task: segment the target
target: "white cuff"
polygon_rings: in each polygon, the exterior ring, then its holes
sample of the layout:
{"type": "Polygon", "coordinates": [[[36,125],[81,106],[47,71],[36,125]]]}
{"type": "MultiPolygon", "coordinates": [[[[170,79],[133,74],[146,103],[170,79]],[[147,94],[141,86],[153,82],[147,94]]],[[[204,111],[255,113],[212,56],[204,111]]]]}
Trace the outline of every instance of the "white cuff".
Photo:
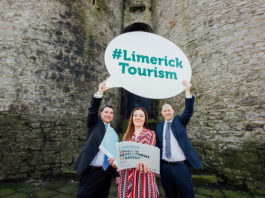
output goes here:
{"type": "Polygon", "coordinates": [[[95,98],[102,98],[103,96],[104,95],[98,94],[98,93],[97,91],[94,95],[95,98]]]}

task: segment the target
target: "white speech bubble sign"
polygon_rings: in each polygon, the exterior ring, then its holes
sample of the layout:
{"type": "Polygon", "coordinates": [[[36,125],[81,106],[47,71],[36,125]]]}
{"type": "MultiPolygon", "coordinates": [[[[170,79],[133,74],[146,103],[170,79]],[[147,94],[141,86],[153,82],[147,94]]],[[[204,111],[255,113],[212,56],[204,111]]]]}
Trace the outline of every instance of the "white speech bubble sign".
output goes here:
{"type": "Polygon", "coordinates": [[[105,64],[110,76],[106,83],[107,87],[122,87],[130,92],[143,97],[155,99],[162,99],[172,97],[182,92],[185,88],[181,81],[186,80],[190,83],[191,77],[191,69],[190,64],[185,54],[172,42],[158,35],[152,33],[138,32],[133,32],[122,34],[114,38],[108,45],[105,52],[105,64]]]}

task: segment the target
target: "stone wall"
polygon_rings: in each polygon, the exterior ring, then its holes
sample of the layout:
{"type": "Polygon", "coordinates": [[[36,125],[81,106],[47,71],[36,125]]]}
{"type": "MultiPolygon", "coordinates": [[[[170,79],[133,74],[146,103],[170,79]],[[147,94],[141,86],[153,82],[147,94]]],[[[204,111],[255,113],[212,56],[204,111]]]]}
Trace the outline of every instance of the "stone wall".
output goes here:
{"type": "MultiPolygon", "coordinates": [[[[120,34],[122,26],[122,1],[118,0],[111,1],[83,0],[19,0],[1,0],[0,5],[0,120],[0,180],[17,179],[21,178],[46,176],[50,174],[56,174],[63,170],[72,166],[85,140],[85,119],[92,94],[97,90],[98,83],[106,78],[107,72],[104,65],[104,49],[111,39],[120,34]]],[[[106,94],[108,99],[102,103],[111,103],[119,112],[120,102],[119,90],[115,89],[106,94]]],[[[117,113],[115,125],[120,118],[117,113]]]]}
{"type": "MultiPolygon", "coordinates": [[[[264,4],[261,0],[254,1],[238,0],[234,1],[196,0],[151,0],[123,0],[108,1],[104,0],[1,0],[0,5],[0,158],[0,180],[36,178],[59,174],[72,166],[85,140],[85,123],[87,110],[92,94],[96,91],[98,83],[106,78],[107,72],[103,61],[105,47],[112,38],[120,34],[122,27],[137,21],[145,22],[153,26],[156,33],[169,39],[179,46],[189,58],[192,68],[192,92],[196,97],[194,115],[188,127],[189,135],[203,163],[203,172],[217,173],[223,181],[260,192],[264,189],[265,162],[264,107],[264,33],[265,29],[264,4]]],[[[114,125],[119,127],[121,98],[119,90],[115,89],[108,92],[102,103],[110,103],[115,107],[117,114],[114,125]]],[[[158,111],[164,102],[172,103],[178,114],[183,110],[184,94],[172,98],[160,101],[158,111]]]]}
{"type": "MultiPolygon", "coordinates": [[[[249,1],[245,0],[229,1],[199,0],[175,1],[167,0],[163,1],[155,0],[155,12],[153,22],[156,32],[172,41],[180,47],[188,57],[191,63],[192,71],[192,93],[196,96],[195,111],[188,128],[189,135],[203,163],[203,171],[213,172],[218,174],[229,183],[255,190],[260,192],[265,189],[265,141],[264,126],[265,120],[264,115],[264,53],[265,9],[263,1],[249,1]]],[[[172,103],[177,113],[182,113],[184,102],[184,93],[171,99],[160,101],[160,107],[165,102],[172,103]]]]}
{"type": "Polygon", "coordinates": [[[126,27],[131,24],[135,22],[143,22],[149,24],[151,27],[152,25],[152,18],[153,4],[152,0],[124,0],[124,13],[123,26],[126,27]]]}

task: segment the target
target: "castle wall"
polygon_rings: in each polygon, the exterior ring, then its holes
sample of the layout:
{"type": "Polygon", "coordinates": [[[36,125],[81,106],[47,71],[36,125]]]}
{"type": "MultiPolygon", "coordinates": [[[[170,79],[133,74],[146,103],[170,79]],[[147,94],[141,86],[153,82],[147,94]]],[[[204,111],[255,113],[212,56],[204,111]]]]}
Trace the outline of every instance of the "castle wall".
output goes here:
{"type": "MultiPolygon", "coordinates": [[[[104,53],[106,45],[121,32],[122,24],[122,2],[118,0],[110,1],[74,0],[22,0],[18,1],[12,0],[1,0],[0,5],[1,10],[0,19],[0,124],[0,157],[1,161],[0,170],[0,180],[46,176],[59,173],[68,168],[71,169],[72,165],[85,141],[85,124],[87,111],[92,95],[96,92],[99,82],[105,79],[107,74],[104,64],[104,53]]],[[[104,104],[112,104],[118,112],[120,106],[120,97],[119,90],[115,89],[106,94],[107,100],[103,100],[104,104]]],[[[120,115],[117,113],[116,122],[112,123],[116,125],[120,115]]]]}
{"type": "MultiPolygon", "coordinates": [[[[204,1],[198,0],[178,1],[160,1],[156,0],[155,5],[154,23],[156,33],[165,37],[172,41],[181,48],[188,57],[192,68],[192,93],[196,98],[194,114],[188,127],[188,133],[203,163],[203,171],[217,173],[229,182],[233,184],[258,190],[265,189],[264,171],[265,157],[264,110],[264,42],[265,38],[264,13],[265,9],[263,1],[216,1],[212,0],[204,1]]],[[[176,113],[181,113],[184,107],[184,93],[177,96],[160,102],[160,108],[163,103],[168,102],[173,105],[176,113]]]]}
{"type": "MultiPolygon", "coordinates": [[[[31,178],[39,178],[59,174],[71,167],[85,141],[85,125],[87,110],[92,96],[96,91],[99,82],[105,79],[107,72],[104,65],[104,49],[111,39],[120,34],[122,28],[134,22],[139,21],[150,24],[158,34],[170,40],[180,47],[190,60],[192,69],[192,94],[196,97],[194,114],[188,127],[189,136],[203,163],[202,172],[216,173],[226,182],[260,192],[265,189],[264,172],[265,139],[264,130],[264,47],[265,33],[264,16],[265,9],[262,0],[252,1],[243,0],[229,1],[179,0],[127,1],[115,0],[111,1],[97,0],[19,0],[1,0],[0,5],[0,158],[0,180],[31,178]]],[[[112,125],[118,129],[122,107],[120,89],[114,89],[105,94],[104,104],[112,104],[116,110],[116,118],[112,125]]],[[[159,101],[158,112],[166,101],[172,104],[176,113],[182,113],[184,102],[184,93],[175,97],[159,101]]],[[[157,114],[158,119],[162,119],[161,115],[157,114]]]]}

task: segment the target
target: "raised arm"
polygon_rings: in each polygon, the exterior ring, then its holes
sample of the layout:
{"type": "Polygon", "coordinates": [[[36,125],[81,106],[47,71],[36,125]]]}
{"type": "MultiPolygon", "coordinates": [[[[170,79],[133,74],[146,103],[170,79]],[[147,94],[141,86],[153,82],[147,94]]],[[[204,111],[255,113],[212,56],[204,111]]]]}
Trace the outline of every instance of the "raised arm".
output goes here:
{"type": "Polygon", "coordinates": [[[190,91],[191,85],[190,83],[185,80],[184,79],[183,84],[185,87],[185,96],[186,94],[185,103],[185,108],[183,112],[180,117],[180,122],[181,120],[182,124],[186,126],[187,125],[189,121],[192,116],[193,112],[194,104],[195,97],[191,95],[190,91]]]}
{"type": "Polygon", "coordinates": [[[98,117],[98,113],[100,105],[102,98],[97,98],[94,96],[93,95],[91,103],[88,109],[87,126],[87,127],[91,127],[96,124],[98,117]]]}
{"type": "Polygon", "coordinates": [[[106,82],[104,81],[98,85],[98,91],[93,95],[91,103],[89,108],[88,109],[87,127],[90,127],[96,124],[98,117],[98,113],[100,105],[100,103],[102,99],[103,95],[105,91],[111,89],[111,88],[106,87],[106,82]]]}

